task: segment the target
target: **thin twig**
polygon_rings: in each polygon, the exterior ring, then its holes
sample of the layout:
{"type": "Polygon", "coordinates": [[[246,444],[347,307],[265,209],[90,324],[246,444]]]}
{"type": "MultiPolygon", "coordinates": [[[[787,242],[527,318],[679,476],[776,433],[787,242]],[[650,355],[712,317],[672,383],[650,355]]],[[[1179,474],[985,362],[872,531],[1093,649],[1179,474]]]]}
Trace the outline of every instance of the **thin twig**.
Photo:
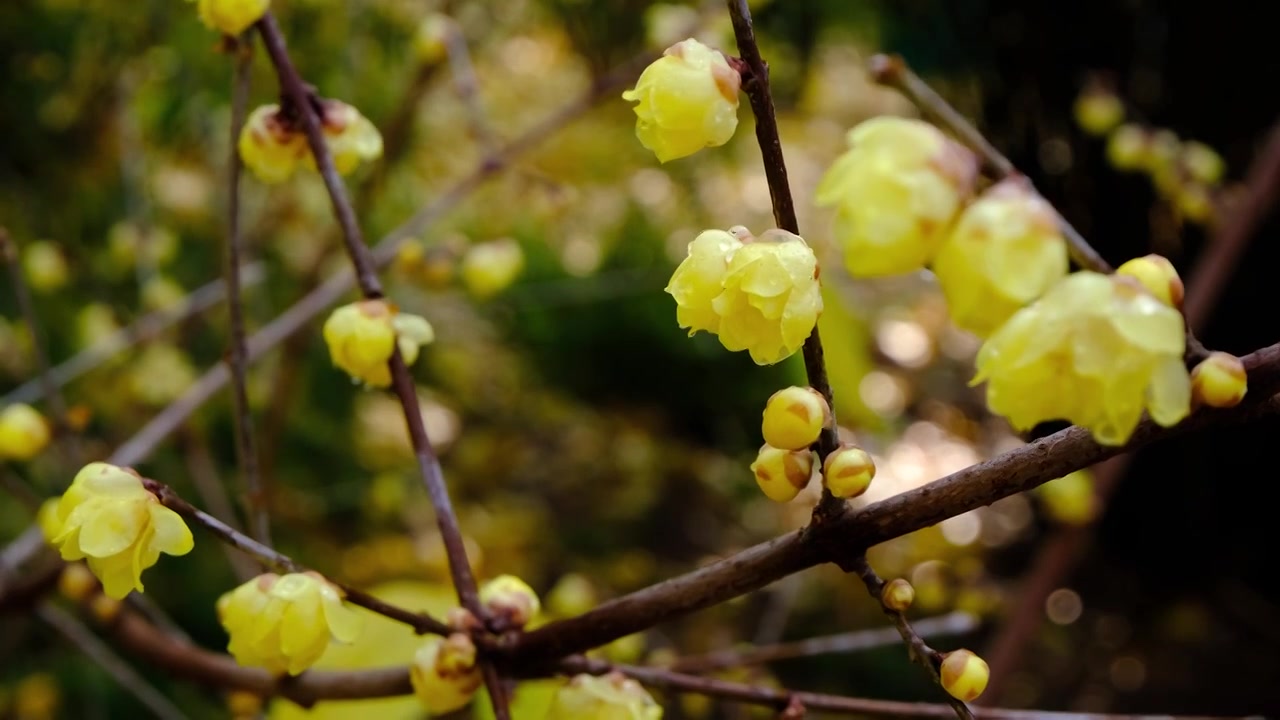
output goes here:
{"type": "MultiPolygon", "coordinates": [[[[1280,123],[1271,129],[1265,148],[1254,161],[1245,180],[1247,194],[1243,203],[1214,231],[1200,257],[1189,273],[1184,311],[1190,332],[1202,333],[1222,293],[1233,275],[1251,239],[1280,194],[1280,123]]],[[[1049,595],[1069,578],[1077,566],[1092,535],[1092,525],[1059,527],[1040,547],[1030,564],[1031,570],[1020,585],[1017,604],[997,632],[986,654],[992,672],[987,697],[998,700],[1012,671],[1018,667],[1026,647],[1043,621],[1043,607],[1049,595]]],[[[1094,488],[1096,505],[1095,520],[1100,517],[1134,456],[1128,453],[1096,467],[1094,488]]]]}
{"type": "MultiPolygon", "coordinates": [[[[307,572],[308,568],[289,557],[241,533],[231,526],[190,504],[167,485],[150,479],[143,479],[144,486],[151,492],[167,507],[204,528],[223,542],[257,560],[265,567],[278,573],[294,573],[307,572]]],[[[419,634],[429,633],[446,635],[452,632],[449,626],[425,613],[411,612],[380,600],[364,592],[329,579],[329,581],[342,590],[347,601],[407,625],[419,634]]]]}
{"type": "MultiPolygon", "coordinates": [[[[673,671],[691,674],[704,674],[725,669],[763,664],[781,660],[810,657],[828,654],[841,654],[859,652],[900,643],[900,637],[896,628],[874,628],[804,639],[797,641],[717,651],[701,655],[682,656],[668,667],[673,671]]],[[[976,616],[962,612],[955,612],[945,615],[924,619],[914,623],[914,630],[922,636],[957,635],[971,632],[979,626],[976,616]]]]}
{"type": "MultiPolygon", "coordinates": [[[[68,359],[52,367],[48,374],[54,389],[60,389],[101,366],[123,351],[157,336],[172,326],[182,322],[210,308],[223,300],[226,290],[225,279],[219,278],[192,291],[181,301],[172,306],[156,310],[144,315],[128,326],[116,331],[68,359]]],[[[28,403],[37,401],[47,396],[42,378],[35,378],[20,385],[0,399],[0,406],[16,403],[28,403]]],[[[263,263],[255,262],[240,267],[241,289],[256,286],[264,280],[266,274],[263,263]]]]}
{"type": "MultiPolygon", "coordinates": [[[[256,24],[278,76],[283,99],[291,102],[302,123],[315,162],[330,197],[362,295],[368,299],[382,298],[383,292],[375,262],[365,241],[345,186],[334,165],[316,108],[315,101],[289,57],[283,36],[273,15],[269,12],[256,24]]],[[[413,381],[397,346],[393,348],[389,364],[393,388],[400,401],[424,484],[433,505],[449,563],[450,573],[461,605],[479,619],[484,614],[462,536],[437,457],[426,431],[413,381]]],[[[510,712],[501,679],[482,661],[487,686],[497,720],[509,720],[510,712]]]]}
{"type": "Polygon", "coordinates": [[[151,685],[130,665],[121,658],[95,634],[87,627],[72,615],[47,601],[38,608],[37,613],[41,620],[56,630],[111,676],[119,685],[127,690],[156,717],[168,720],[181,720],[187,716],[164,695],[151,685]]]}
{"type": "MultiPolygon", "coordinates": [[[[761,152],[775,220],[779,229],[800,235],[794,203],[790,189],[773,100],[769,86],[768,68],[762,57],[755,37],[747,0],[726,0],[741,57],[743,88],[749,99],[756,119],[756,136],[761,152]]],[[[802,352],[809,385],[822,394],[833,411],[828,424],[823,428],[816,446],[820,462],[838,447],[837,421],[834,414],[834,399],[825,364],[823,346],[817,325],[804,344],[802,352]]],[[[824,487],[822,499],[814,511],[813,522],[819,524],[847,512],[847,503],[834,497],[824,487]]]]}
{"type": "Polygon", "coordinates": [[[456,93],[467,108],[471,128],[481,146],[486,153],[497,146],[497,138],[490,123],[479,92],[479,85],[469,51],[466,39],[459,24],[450,17],[448,24],[445,41],[447,55],[456,93]]]}
{"type": "Polygon", "coordinates": [[[243,165],[238,149],[238,140],[246,118],[250,89],[253,54],[253,34],[247,32],[233,41],[234,62],[228,168],[228,196],[226,254],[226,276],[230,332],[228,364],[230,368],[237,454],[241,476],[242,494],[250,535],[264,544],[271,545],[270,522],[267,491],[263,484],[254,436],[253,419],[247,391],[247,372],[248,358],[239,270],[241,265],[242,243],[240,208],[240,188],[243,165]]]}
{"type": "MultiPolygon", "coordinates": [[[[917,75],[899,55],[876,55],[869,62],[871,76],[877,82],[897,89],[921,109],[949,130],[965,145],[975,152],[989,169],[999,178],[1022,176],[1013,163],[989,142],[980,131],[917,75]]],[[[1082,268],[1101,273],[1111,273],[1113,268],[1063,216],[1055,210],[1063,233],[1067,240],[1072,259],[1082,268]]]]}

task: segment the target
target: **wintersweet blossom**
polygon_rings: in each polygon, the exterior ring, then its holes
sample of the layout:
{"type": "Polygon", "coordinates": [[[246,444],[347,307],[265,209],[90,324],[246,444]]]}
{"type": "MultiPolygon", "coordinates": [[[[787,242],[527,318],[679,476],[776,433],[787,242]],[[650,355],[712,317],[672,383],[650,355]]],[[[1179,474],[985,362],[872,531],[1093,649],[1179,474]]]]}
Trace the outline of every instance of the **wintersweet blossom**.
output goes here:
{"type": "Polygon", "coordinates": [[[95,461],[83,467],[51,512],[42,513],[41,526],[50,542],[59,549],[63,560],[85,560],[109,597],[121,599],[133,590],[143,591],[141,573],[157,563],[160,553],[178,556],[187,554],[194,547],[191,532],[177,513],[161,504],[158,498],[144,487],[142,480],[133,470],[95,461]]]}
{"type": "Polygon", "coordinates": [[[468,704],[483,681],[478,665],[476,649],[471,639],[466,634],[456,633],[447,638],[435,637],[429,638],[417,652],[410,667],[410,678],[415,694],[426,709],[435,716],[448,713],[468,704]]]}
{"type": "Polygon", "coordinates": [[[398,312],[394,305],[384,300],[365,300],[342,306],[334,310],[323,326],[323,335],[334,365],[348,373],[352,378],[372,387],[387,387],[392,383],[388,363],[397,344],[405,365],[411,365],[417,358],[420,347],[434,341],[434,330],[423,317],[398,312]]]}
{"type": "Polygon", "coordinates": [[[265,573],[222,595],[217,603],[218,618],[230,637],[228,650],[241,665],[263,668],[274,674],[298,675],[315,663],[332,641],[351,644],[358,636],[362,623],[355,611],[345,605],[340,590],[316,572],[281,574],[265,573]]]}
{"type": "Polygon", "coordinates": [[[741,85],[741,74],[730,66],[724,55],[690,37],[669,47],[660,58],[647,67],[640,76],[634,88],[623,93],[623,99],[639,103],[634,109],[637,119],[636,134],[642,144],[654,153],[662,163],[690,155],[704,148],[724,145],[733,135],[737,126],[738,93],[741,85]]]}
{"type": "Polygon", "coordinates": [[[26,461],[32,459],[47,447],[51,439],[51,432],[48,424],[42,415],[30,405],[18,403],[6,406],[0,412],[0,461],[9,460],[26,461]]]}
{"type": "Polygon", "coordinates": [[[639,683],[616,672],[600,677],[583,674],[574,677],[556,691],[551,705],[546,716],[546,720],[562,720],[570,717],[576,720],[661,720],[663,713],[662,709],[639,683]]]}
{"type": "Polygon", "coordinates": [[[270,0],[197,0],[197,10],[201,21],[210,29],[232,36],[241,34],[261,18],[269,8],[270,0]]]}

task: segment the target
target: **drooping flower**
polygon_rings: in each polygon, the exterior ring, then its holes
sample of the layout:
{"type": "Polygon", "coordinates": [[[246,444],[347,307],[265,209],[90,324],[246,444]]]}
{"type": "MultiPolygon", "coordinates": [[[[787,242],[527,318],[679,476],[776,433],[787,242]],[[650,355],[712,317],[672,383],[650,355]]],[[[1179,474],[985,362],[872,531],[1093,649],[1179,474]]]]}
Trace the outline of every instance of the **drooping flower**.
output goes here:
{"type": "Polygon", "coordinates": [[[397,344],[406,365],[411,365],[417,358],[420,347],[434,341],[434,332],[430,324],[422,317],[398,312],[394,305],[383,300],[365,300],[342,306],[333,311],[323,327],[323,334],[333,363],[352,377],[372,387],[388,387],[391,383],[389,361],[397,344]]]}
{"type": "MultiPolygon", "coordinates": [[[[382,137],[376,127],[352,105],[334,99],[326,99],[321,102],[321,120],[324,137],[333,159],[336,170],[344,176],[353,172],[362,161],[371,161],[381,156],[383,149],[382,137]]],[[[304,158],[309,168],[315,169],[314,155],[306,151],[304,158]]]]}
{"type": "Polygon", "coordinates": [[[485,583],[479,590],[479,599],[493,620],[505,628],[522,628],[535,618],[541,610],[539,598],[530,586],[518,577],[511,575],[501,575],[485,583]]]}
{"type": "Polygon", "coordinates": [[[161,504],[158,498],[145,488],[140,477],[132,470],[96,461],[84,467],[58,502],[54,516],[42,518],[42,527],[51,543],[58,548],[64,561],[86,559],[88,566],[103,584],[104,592],[112,598],[121,599],[133,590],[143,591],[141,572],[157,563],[160,552],[177,556],[187,554],[193,548],[193,537],[179,514],[161,504]]]}
{"type": "Polygon", "coordinates": [[[209,28],[225,34],[235,36],[245,31],[262,17],[269,8],[270,0],[198,0],[197,10],[201,21],[209,28]]]}
{"type": "Polygon", "coordinates": [[[298,163],[308,153],[306,137],[281,112],[280,105],[271,104],[261,106],[252,111],[241,131],[238,142],[238,149],[242,162],[260,181],[270,184],[280,183],[290,178],[295,171],[298,163]]]}
{"type": "Polygon", "coordinates": [[[987,403],[993,411],[1006,417],[1016,430],[1027,430],[1044,420],[1065,419],[1090,430],[1097,442],[1118,446],[1127,441],[1145,409],[1156,423],[1168,427],[1180,422],[1190,411],[1191,383],[1183,363],[1184,327],[1182,316],[1128,275],[1103,275],[1082,270],[1067,277],[1036,302],[1017,312],[985,342],[977,357],[977,375],[972,383],[987,382],[987,403]]]}
{"type": "Polygon", "coordinates": [[[1017,180],[1006,180],[989,189],[963,211],[948,235],[932,265],[946,299],[950,316],[957,326],[985,338],[1019,309],[1040,296],[1067,274],[1069,267],[1066,243],[1060,232],[1057,218],[1051,207],[1025,183],[1017,180]]]}
{"type": "Polygon", "coordinates": [[[434,715],[444,714],[465,706],[472,698],[482,682],[482,676],[477,664],[476,649],[471,639],[466,634],[456,633],[446,638],[437,637],[429,638],[417,652],[410,667],[410,679],[416,695],[424,707],[434,715]]]}
{"type": "Polygon", "coordinates": [[[351,644],[361,630],[361,617],[344,605],[341,591],[315,572],[282,574],[266,573],[243,584],[220,597],[217,603],[218,618],[230,637],[228,650],[241,665],[263,668],[274,674],[298,675],[316,662],[332,641],[351,644]]]}
{"type": "Polygon", "coordinates": [[[634,88],[623,93],[622,99],[639,103],[634,109],[637,119],[636,133],[641,143],[663,163],[693,154],[704,148],[725,145],[737,128],[738,93],[742,77],[719,52],[691,38],[670,46],[661,57],[643,71],[634,88]]]}
{"type": "Polygon", "coordinates": [[[508,288],[519,276],[524,269],[525,259],[523,250],[516,240],[509,238],[495,240],[471,245],[462,257],[459,270],[462,281],[469,291],[479,299],[488,299],[508,288]]]}
{"type": "Polygon", "coordinates": [[[834,162],[822,179],[814,197],[818,205],[836,207],[834,235],[843,248],[846,265],[853,276],[863,277],[899,274],[921,269],[934,257],[962,203],[972,194],[978,165],[972,153],[944,135],[938,128],[921,121],[882,115],[863,122],[848,132],[849,149],[834,162]]]}
{"type": "Polygon", "coordinates": [[[35,457],[47,447],[51,439],[51,433],[49,425],[41,414],[30,405],[18,403],[7,406],[0,410],[0,461],[8,460],[27,461],[35,457]]]}
{"type": "Polygon", "coordinates": [[[546,720],[561,720],[569,718],[576,720],[661,720],[663,713],[662,709],[639,683],[616,672],[600,677],[582,674],[577,675],[556,691],[552,704],[546,716],[546,720]]]}
{"type": "Polygon", "coordinates": [[[698,331],[706,331],[715,334],[719,332],[721,319],[712,306],[713,301],[723,290],[723,282],[728,271],[729,260],[743,244],[739,238],[729,232],[721,230],[708,230],[701,233],[688,245],[687,256],[675,270],[665,291],[672,295],[677,304],[677,320],[679,327],[688,329],[691,336],[698,331]]]}

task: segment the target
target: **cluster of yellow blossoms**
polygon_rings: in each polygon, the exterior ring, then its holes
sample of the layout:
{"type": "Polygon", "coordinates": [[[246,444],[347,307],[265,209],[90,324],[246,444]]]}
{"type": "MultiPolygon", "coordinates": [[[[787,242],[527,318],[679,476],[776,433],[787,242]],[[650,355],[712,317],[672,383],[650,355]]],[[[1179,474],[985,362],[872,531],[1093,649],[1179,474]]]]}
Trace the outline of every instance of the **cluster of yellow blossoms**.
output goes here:
{"type": "MultiPolygon", "coordinates": [[[[313,170],[317,167],[298,119],[283,111],[278,104],[259,106],[251,113],[242,129],[238,143],[240,156],[245,165],[261,182],[273,184],[283,182],[292,176],[300,163],[313,170]]],[[[362,161],[372,160],[382,155],[382,138],[376,127],[353,106],[336,100],[320,100],[319,104],[323,134],[337,171],[345,175],[355,170],[362,161]]]]}
{"type": "MultiPolygon", "coordinates": [[[[810,449],[822,432],[833,421],[830,406],[822,394],[811,388],[792,386],[779,391],[770,397],[762,414],[762,434],[765,441],[751,467],[761,491],[775,502],[790,502],[808,485],[813,473],[814,457],[810,449]]],[[[842,444],[825,458],[822,468],[823,485],[837,498],[856,498],[867,490],[876,472],[875,463],[866,451],[852,444],[842,444]]]]}
{"type": "Polygon", "coordinates": [[[370,387],[388,387],[391,383],[389,361],[397,346],[406,365],[411,365],[417,358],[420,347],[434,341],[434,329],[423,317],[399,312],[394,305],[384,300],[365,300],[342,306],[333,311],[323,326],[323,335],[333,363],[352,377],[370,387]]]}
{"type": "Polygon", "coordinates": [[[823,307],[816,256],[800,236],[773,228],[755,239],[746,228],[738,226],[728,231],[707,229],[689,244],[687,258],[677,267],[666,289],[677,302],[677,319],[680,327],[689,329],[691,335],[701,330],[716,334],[729,351],[747,350],[755,363],[769,366],[795,354],[813,331],[823,307]]]}

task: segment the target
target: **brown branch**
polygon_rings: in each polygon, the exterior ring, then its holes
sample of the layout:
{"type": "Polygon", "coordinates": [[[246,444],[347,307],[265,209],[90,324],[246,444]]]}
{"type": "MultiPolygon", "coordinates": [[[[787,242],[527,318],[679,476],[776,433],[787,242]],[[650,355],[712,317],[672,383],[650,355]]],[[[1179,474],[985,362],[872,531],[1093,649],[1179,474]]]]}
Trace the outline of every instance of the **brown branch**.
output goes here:
{"type": "MultiPolygon", "coordinates": [[[[741,58],[743,89],[749,99],[756,121],[756,136],[761,152],[775,220],[779,229],[800,235],[794,203],[791,192],[769,83],[768,68],[762,57],[755,37],[747,0],[726,0],[741,58]]],[[[834,397],[825,365],[823,345],[817,325],[801,349],[809,385],[822,394],[833,412],[829,422],[822,430],[816,446],[821,461],[838,447],[837,421],[834,414],[834,397]]],[[[817,524],[839,516],[848,510],[846,504],[833,496],[824,488],[822,498],[813,515],[813,522],[817,524]]]]}
{"type": "Polygon", "coordinates": [[[37,616],[61,634],[110,675],[122,687],[128,691],[158,719],[181,720],[187,717],[172,701],[147,682],[145,678],[123,660],[93,632],[75,617],[47,601],[37,609],[37,616]]]}
{"type": "MultiPolygon", "coordinates": [[[[1271,130],[1264,150],[1254,161],[1245,181],[1247,195],[1237,212],[1216,228],[1200,258],[1189,273],[1184,311],[1190,332],[1203,332],[1216,304],[1242,257],[1250,239],[1280,194],[1280,124],[1271,130]]],[[[1019,667],[1026,648],[1043,622],[1043,608],[1048,596],[1074,572],[1092,535],[1092,525],[1059,527],[1041,546],[1031,564],[1031,571],[1019,588],[1017,605],[991,642],[986,657],[990,665],[991,677],[987,698],[998,700],[1012,671],[1019,667]]],[[[1094,488],[1098,510],[1094,517],[1100,517],[1133,458],[1129,453],[1096,468],[1094,488]]]]}
{"type": "Polygon", "coordinates": [[[270,545],[270,523],[267,492],[263,484],[254,436],[252,411],[249,404],[247,385],[248,358],[239,272],[243,242],[240,212],[240,183],[243,167],[238,148],[238,140],[246,118],[250,88],[253,53],[252,34],[246,32],[240,38],[232,40],[235,59],[233,74],[232,103],[228,166],[228,197],[226,253],[226,278],[230,331],[228,364],[231,379],[237,454],[240,468],[243,501],[250,535],[264,544],[270,545]]]}
{"type": "Polygon", "coordinates": [[[1229,410],[1201,409],[1173,428],[1162,428],[1145,419],[1125,447],[1100,446],[1086,429],[1071,427],[909,491],[853,511],[830,522],[797,530],[686,574],[612,600],[580,616],[553,622],[523,635],[505,650],[516,662],[577,654],[660,623],[759,589],[783,577],[824,562],[849,563],[857,560],[866,549],[1034,487],[1120,454],[1213,425],[1245,422],[1278,410],[1273,395],[1280,390],[1280,347],[1277,343],[1242,358],[1250,377],[1251,394],[1242,404],[1229,410]]]}
{"type": "MultiPolygon", "coordinates": [[[[259,561],[265,568],[282,573],[293,573],[306,572],[308,568],[289,557],[241,533],[226,523],[193,506],[165,484],[149,479],[143,479],[144,486],[158,498],[163,504],[189,520],[203,527],[224,543],[259,561]]],[[[419,634],[429,633],[446,635],[452,632],[449,626],[425,613],[417,613],[389,604],[361,591],[330,579],[329,581],[342,590],[347,601],[407,625],[419,634]]]]}
{"type": "MultiPolygon", "coordinates": [[[[620,672],[650,687],[721,698],[727,700],[769,707],[782,711],[798,705],[804,709],[836,714],[861,715],[898,718],[949,718],[955,713],[948,705],[846,697],[816,693],[779,690],[712,678],[684,674],[659,668],[616,665],[603,661],[576,656],[561,662],[560,669],[566,673],[586,673],[596,675],[620,672]]],[[[1128,720],[1165,718],[1171,720],[1203,720],[1192,716],[1148,715],[1113,715],[990,708],[975,709],[975,717],[993,720],[1032,720],[1039,719],[1082,720],[1089,718],[1100,720],[1128,720]]]]}
{"type": "MultiPolygon", "coordinates": [[[[874,628],[816,637],[790,642],[716,651],[700,655],[681,656],[667,668],[673,671],[690,674],[704,674],[726,669],[771,663],[775,661],[831,654],[853,653],[896,644],[901,640],[896,628],[874,628]]],[[[975,616],[962,612],[954,612],[946,615],[924,619],[914,624],[915,631],[923,636],[951,635],[967,633],[976,629],[979,624],[975,616]]]]}

